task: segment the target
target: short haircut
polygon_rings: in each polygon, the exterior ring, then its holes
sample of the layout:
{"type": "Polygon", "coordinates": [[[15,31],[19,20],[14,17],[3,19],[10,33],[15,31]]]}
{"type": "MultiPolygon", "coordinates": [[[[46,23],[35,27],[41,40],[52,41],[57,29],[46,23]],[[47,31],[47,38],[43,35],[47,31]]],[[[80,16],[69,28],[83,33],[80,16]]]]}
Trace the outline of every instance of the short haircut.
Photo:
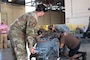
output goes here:
{"type": "Polygon", "coordinates": [[[36,11],[40,12],[41,11],[46,12],[45,8],[46,10],[46,6],[42,4],[40,4],[36,6],[36,11]]]}

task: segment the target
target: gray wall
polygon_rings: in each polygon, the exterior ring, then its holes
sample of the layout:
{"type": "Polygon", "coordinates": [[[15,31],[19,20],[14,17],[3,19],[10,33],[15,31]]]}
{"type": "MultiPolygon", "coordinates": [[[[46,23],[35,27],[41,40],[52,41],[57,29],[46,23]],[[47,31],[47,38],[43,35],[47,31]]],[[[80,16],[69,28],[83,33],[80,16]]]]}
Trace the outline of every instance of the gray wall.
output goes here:
{"type": "Polygon", "coordinates": [[[37,24],[42,25],[55,24],[64,24],[65,22],[64,17],[65,19],[64,15],[65,14],[59,11],[49,11],[44,13],[46,14],[42,17],[40,17],[38,22],[40,22],[37,24]]]}

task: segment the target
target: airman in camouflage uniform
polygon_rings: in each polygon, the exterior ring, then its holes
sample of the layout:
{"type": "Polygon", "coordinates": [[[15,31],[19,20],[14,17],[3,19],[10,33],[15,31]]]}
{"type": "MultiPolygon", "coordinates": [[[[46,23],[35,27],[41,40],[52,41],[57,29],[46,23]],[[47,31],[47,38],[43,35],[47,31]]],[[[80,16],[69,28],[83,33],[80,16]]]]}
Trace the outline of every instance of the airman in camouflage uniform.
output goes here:
{"type": "Polygon", "coordinates": [[[12,47],[14,54],[13,54],[15,58],[15,60],[28,60],[27,55],[26,47],[26,43],[27,41],[29,45],[27,46],[30,48],[30,52],[33,53],[34,53],[33,43],[36,41],[34,41],[36,36],[35,30],[36,24],[37,26],[37,21],[39,16],[43,16],[45,11],[45,7],[46,8],[43,4],[39,4],[38,6],[37,4],[36,11],[32,12],[33,13],[28,13],[24,14],[17,19],[16,18],[15,22],[13,22],[10,26],[8,34],[11,41],[11,44],[13,48],[12,47]]]}

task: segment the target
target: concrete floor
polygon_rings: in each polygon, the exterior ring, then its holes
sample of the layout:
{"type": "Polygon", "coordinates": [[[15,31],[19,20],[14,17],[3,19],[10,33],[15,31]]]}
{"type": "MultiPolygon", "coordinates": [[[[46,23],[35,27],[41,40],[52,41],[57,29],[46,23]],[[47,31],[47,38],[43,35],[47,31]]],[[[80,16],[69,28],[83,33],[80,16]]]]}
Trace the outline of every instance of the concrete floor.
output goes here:
{"type": "Polygon", "coordinates": [[[85,39],[87,40],[83,39],[82,38],[82,43],[80,48],[80,52],[81,51],[87,52],[87,60],[90,60],[90,39],[85,39]]]}
{"type": "MultiPolygon", "coordinates": [[[[88,52],[87,53],[87,60],[90,60],[90,39],[81,39],[81,44],[80,51],[88,52]]],[[[12,56],[10,47],[6,49],[0,49],[0,60],[12,60],[12,56]]]]}
{"type": "Polygon", "coordinates": [[[7,48],[9,49],[0,49],[0,60],[12,60],[11,49],[7,48]]]}

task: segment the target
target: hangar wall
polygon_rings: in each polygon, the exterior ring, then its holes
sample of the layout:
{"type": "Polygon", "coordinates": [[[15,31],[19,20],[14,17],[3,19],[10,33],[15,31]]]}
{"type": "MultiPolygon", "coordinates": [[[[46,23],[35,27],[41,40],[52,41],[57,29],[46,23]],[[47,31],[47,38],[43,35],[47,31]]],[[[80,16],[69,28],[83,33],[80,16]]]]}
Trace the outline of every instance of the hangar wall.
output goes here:
{"type": "Polygon", "coordinates": [[[43,25],[54,24],[65,24],[65,17],[63,12],[57,11],[49,11],[44,13],[46,14],[44,16],[39,18],[39,23],[37,24],[42,25],[45,24],[43,25]]]}
{"type": "MultiPolygon", "coordinates": [[[[3,4],[1,4],[1,19],[5,19],[7,24],[9,25],[18,17],[24,13],[25,13],[25,6],[17,5],[3,4]]],[[[65,22],[65,16],[63,12],[57,11],[49,11],[44,13],[46,14],[44,16],[39,18],[38,25],[42,25],[55,24],[64,24],[65,22]]]]}
{"type": "Polygon", "coordinates": [[[73,29],[73,27],[76,28],[76,26],[80,25],[78,26],[83,27],[85,24],[87,26],[89,23],[90,10],[89,12],[88,8],[90,8],[90,0],[65,0],[65,23],[68,25],[72,26],[73,29]]]}
{"type": "Polygon", "coordinates": [[[1,5],[0,3],[1,9],[1,19],[5,19],[7,24],[9,25],[19,16],[25,12],[25,7],[21,5],[16,5],[12,4],[14,5],[6,3],[2,3],[1,5]]]}

